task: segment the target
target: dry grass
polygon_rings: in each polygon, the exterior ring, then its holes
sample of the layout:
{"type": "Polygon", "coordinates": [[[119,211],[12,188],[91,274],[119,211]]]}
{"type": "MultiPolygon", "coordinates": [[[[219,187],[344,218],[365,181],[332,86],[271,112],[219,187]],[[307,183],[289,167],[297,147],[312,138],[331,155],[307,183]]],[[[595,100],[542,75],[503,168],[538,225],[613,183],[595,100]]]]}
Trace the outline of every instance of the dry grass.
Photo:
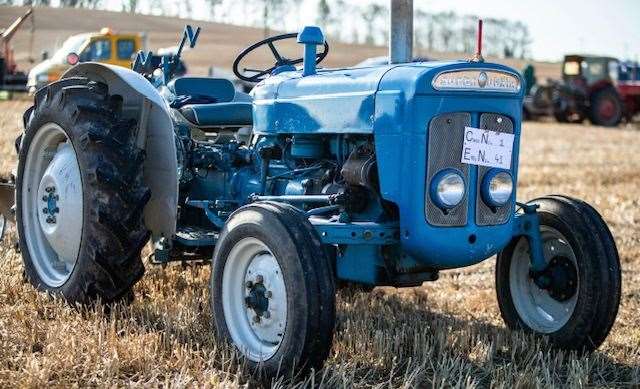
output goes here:
{"type": "MultiPolygon", "coordinates": [[[[493,284],[493,259],[477,266],[443,273],[440,281],[419,288],[400,290],[381,288],[370,294],[346,291],[338,296],[338,321],[331,355],[324,370],[303,380],[277,382],[278,387],[322,385],[332,387],[476,387],[623,386],[640,385],[640,217],[640,133],[635,128],[613,129],[545,123],[527,123],[523,132],[519,198],[525,199],[548,193],[565,193],[586,199],[598,208],[614,231],[623,263],[623,300],[617,322],[603,347],[592,355],[580,356],[551,351],[545,342],[505,330],[499,315],[493,284]]],[[[27,386],[198,386],[224,387],[253,386],[252,380],[237,373],[239,366],[234,354],[212,342],[207,287],[209,268],[148,267],[146,277],[135,287],[136,299],[129,307],[117,306],[108,314],[93,309],[81,313],[34,291],[30,285],[23,283],[20,257],[6,245],[0,246],[0,387],[27,386]]],[[[7,172],[14,162],[13,143],[26,102],[0,102],[0,172],[7,172]]]]}

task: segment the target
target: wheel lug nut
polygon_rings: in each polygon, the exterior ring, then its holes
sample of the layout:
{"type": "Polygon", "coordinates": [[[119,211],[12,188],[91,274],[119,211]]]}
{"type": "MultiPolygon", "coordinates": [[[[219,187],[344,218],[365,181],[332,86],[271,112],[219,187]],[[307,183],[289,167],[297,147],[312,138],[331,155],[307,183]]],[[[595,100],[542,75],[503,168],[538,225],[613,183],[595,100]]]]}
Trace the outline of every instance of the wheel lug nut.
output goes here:
{"type": "Polygon", "coordinates": [[[257,275],[256,278],[256,283],[263,283],[264,279],[262,275],[257,275]]]}
{"type": "Polygon", "coordinates": [[[43,196],[42,199],[42,201],[46,201],[44,202],[48,201],[48,197],[47,196],[43,196]]]}
{"type": "Polygon", "coordinates": [[[45,215],[46,214],[48,213],[48,208],[43,208],[42,211],[45,215]]]}

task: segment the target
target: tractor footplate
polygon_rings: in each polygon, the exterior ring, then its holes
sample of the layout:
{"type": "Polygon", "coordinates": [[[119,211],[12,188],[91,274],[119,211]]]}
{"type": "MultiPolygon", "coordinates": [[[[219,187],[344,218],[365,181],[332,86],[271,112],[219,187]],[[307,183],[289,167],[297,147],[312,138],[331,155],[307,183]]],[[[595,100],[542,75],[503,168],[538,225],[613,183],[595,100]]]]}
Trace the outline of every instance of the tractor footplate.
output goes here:
{"type": "Polygon", "coordinates": [[[188,227],[183,227],[177,230],[175,235],[174,242],[190,247],[214,246],[218,238],[218,233],[213,231],[200,228],[186,226],[188,227]]]}
{"type": "Polygon", "coordinates": [[[204,228],[189,226],[185,226],[177,230],[173,240],[171,246],[167,248],[161,245],[154,252],[149,261],[154,264],[166,264],[170,262],[200,261],[204,261],[208,262],[211,258],[213,250],[218,238],[218,233],[204,228]]]}

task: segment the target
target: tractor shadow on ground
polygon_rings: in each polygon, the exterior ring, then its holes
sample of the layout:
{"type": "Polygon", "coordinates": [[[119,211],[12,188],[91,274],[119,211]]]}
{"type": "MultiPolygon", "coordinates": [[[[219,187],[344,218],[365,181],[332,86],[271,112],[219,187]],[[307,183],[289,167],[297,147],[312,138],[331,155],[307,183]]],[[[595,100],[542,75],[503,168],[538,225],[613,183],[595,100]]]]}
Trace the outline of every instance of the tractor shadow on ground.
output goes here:
{"type": "MultiPolygon", "coordinates": [[[[637,367],[616,362],[598,351],[593,356],[564,355],[558,364],[557,352],[543,339],[478,320],[467,320],[428,309],[426,297],[410,298],[382,292],[378,290],[368,293],[357,290],[339,291],[336,328],[331,355],[323,371],[316,373],[316,384],[322,378],[337,385],[342,382],[343,366],[348,364],[349,376],[353,383],[368,384],[397,381],[401,384],[406,370],[419,367],[423,372],[413,379],[418,386],[437,384],[447,375],[456,381],[465,374],[479,381],[480,386],[491,386],[497,368],[513,370],[517,375],[513,380],[526,375],[534,362],[545,368],[544,361],[556,361],[552,375],[558,380],[547,384],[563,385],[574,362],[591,357],[589,364],[596,364],[603,368],[589,366],[587,382],[602,385],[628,384],[634,382],[637,367]],[[445,367],[448,371],[438,371],[438,366],[446,360],[456,362],[445,367]],[[479,343],[486,351],[485,355],[478,355],[476,347],[479,343]],[[543,362],[537,361],[542,351],[543,362]]],[[[211,368],[230,373],[230,359],[238,364],[231,372],[242,372],[242,366],[237,354],[228,346],[219,347],[214,341],[208,300],[194,303],[197,310],[195,322],[190,325],[141,304],[135,304],[126,310],[126,315],[140,333],[160,333],[166,338],[209,355],[219,355],[222,359],[209,361],[211,368]]],[[[299,377],[293,380],[285,379],[284,383],[299,383],[310,377],[299,377]]],[[[249,383],[260,384],[254,377],[245,376],[249,383]]]]}
{"type": "MultiPolygon", "coordinates": [[[[550,368],[548,377],[552,377],[552,381],[541,381],[543,386],[564,386],[569,384],[568,378],[572,373],[579,382],[600,386],[639,385],[640,367],[633,364],[618,363],[600,350],[588,355],[554,349],[545,338],[495,325],[479,319],[467,319],[429,309],[429,295],[414,288],[414,293],[403,294],[385,293],[377,289],[370,293],[343,291],[349,304],[342,304],[339,310],[334,345],[341,342],[345,328],[356,327],[366,328],[364,339],[358,344],[370,345],[380,341],[380,333],[386,333],[386,348],[392,356],[387,359],[394,364],[394,371],[399,372],[399,379],[408,368],[420,367],[425,372],[415,380],[418,387],[442,385],[443,374],[451,377],[450,383],[457,381],[466,374],[474,379],[482,387],[496,386],[504,376],[504,370],[512,371],[514,383],[536,386],[540,384],[531,370],[550,368]],[[444,371],[437,371],[440,361],[457,361],[457,363],[442,366],[444,371]],[[363,321],[361,327],[348,322],[354,319],[363,321]],[[582,365],[582,370],[576,372],[576,364],[582,365]],[[501,376],[496,375],[497,370],[502,370],[501,376]],[[585,371],[589,378],[581,376],[585,371]]],[[[382,350],[367,361],[363,357],[361,370],[371,377],[379,373],[382,383],[389,379],[391,367],[378,365],[382,350]]],[[[638,353],[632,346],[615,345],[629,353],[638,353]]]]}

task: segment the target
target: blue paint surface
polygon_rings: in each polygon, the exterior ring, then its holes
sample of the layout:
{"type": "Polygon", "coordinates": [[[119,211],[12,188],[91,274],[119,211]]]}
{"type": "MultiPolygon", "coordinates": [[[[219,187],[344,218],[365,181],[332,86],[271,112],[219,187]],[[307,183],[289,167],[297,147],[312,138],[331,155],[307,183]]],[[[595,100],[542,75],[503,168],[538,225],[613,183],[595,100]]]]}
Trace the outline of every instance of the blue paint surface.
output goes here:
{"type": "Polygon", "coordinates": [[[443,71],[457,69],[495,69],[517,74],[514,70],[500,64],[458,62],[434,62],[394,65],[355,69],[321,70],[315,76],[303,77],[297,72],[287,72],[274,77],[256,88],[254,119],[255,131],[262,134],[296,133],[301,134],[374,134],[381,193],[383,198],[398,205],[400,217],[399,223],[402,251],[422,264],[441,269],[468,266],[490,257],[506,246],[513,236],[513,216],[504,224],[480,227],[475,224],[475,201],[477,194],[477,167],[472,166],[468,188],[468,224],[460,227],[439,227],[431,225],[425,219],[426,172],[428,129],[431,118],[440,114],[454,112],[471,112],[472,126],[479,127],[480,113],[499,113],[513,120],[515,139],[511,172],[516,186],[521,114],[523,92],[513,93],[482,91],[435,91],[431,85],[433,77],[443,71]]]}

